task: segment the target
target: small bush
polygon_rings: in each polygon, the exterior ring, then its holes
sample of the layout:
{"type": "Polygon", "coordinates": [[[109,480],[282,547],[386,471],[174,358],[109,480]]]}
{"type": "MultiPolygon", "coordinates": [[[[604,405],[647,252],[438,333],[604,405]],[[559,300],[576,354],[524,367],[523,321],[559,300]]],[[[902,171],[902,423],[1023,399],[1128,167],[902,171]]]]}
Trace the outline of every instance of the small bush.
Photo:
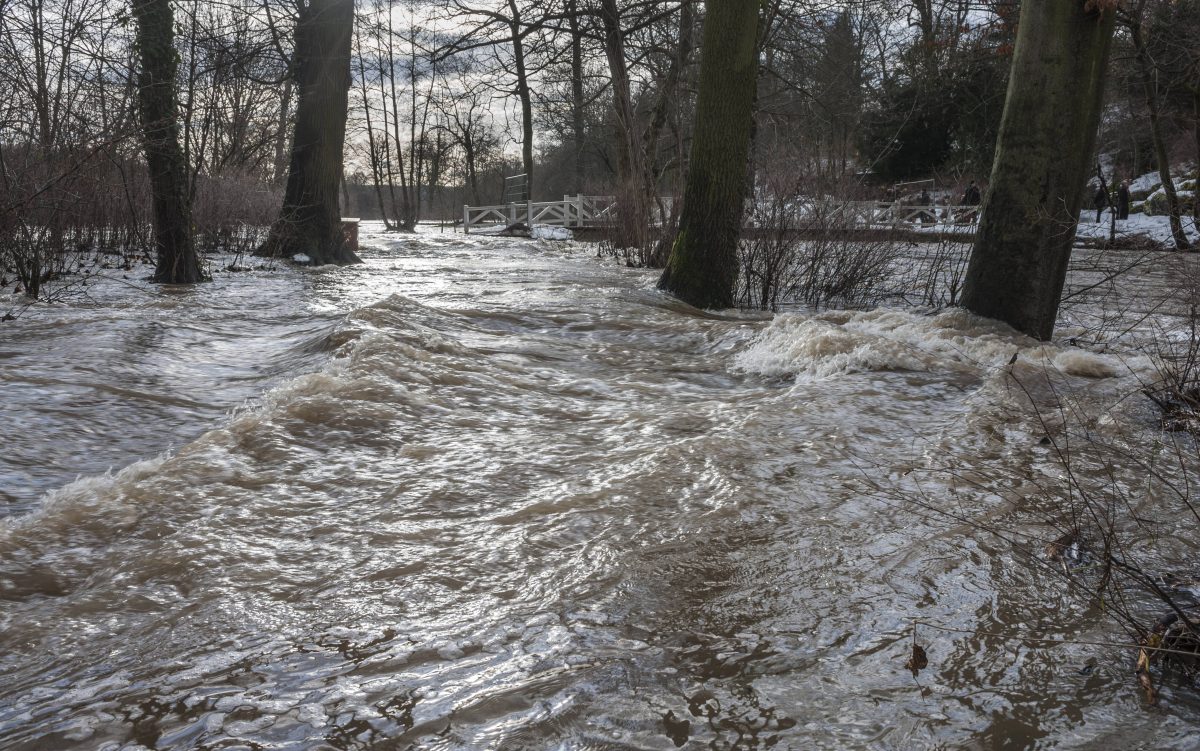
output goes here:
{"type": "Polygon", "coordinates": [[[817,309],[831,307],[862,307],[876,302],[883,297],[895,263],[899,256],[899,246],[891,236],[852,231],[844,211],[845,197],[829,195],[812,196],[801,190],[802,177],[767,181],[760,189],[750,217],[751,228],[739,247],[739,271],[738,302],[744,307],[775,311],[783,304],[801,304],[817,309]]]}

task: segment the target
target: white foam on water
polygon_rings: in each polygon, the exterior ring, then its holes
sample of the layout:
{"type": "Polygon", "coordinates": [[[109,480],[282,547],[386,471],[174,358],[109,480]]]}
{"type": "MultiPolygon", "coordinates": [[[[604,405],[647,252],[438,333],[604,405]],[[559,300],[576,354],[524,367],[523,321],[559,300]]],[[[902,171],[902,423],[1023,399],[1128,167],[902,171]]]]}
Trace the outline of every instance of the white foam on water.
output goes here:
{"type": "Polygon", "coordinates": [[[124,489],[159,473],[169,456],[163,455],[133,463],[115,472],[109,471],[102,475],[83,477],[46,494],[39,508],[28,514],[0,519],[0,542],[4,542],[26,529],[39,527],[51,518],[68,525],[97,511],[102,511],[114,524],[131,523],[140,515],[142,509],[125,494],[124,489]]]}
{"type": "Polygon", "coordinates": [[[1122,359],[1118,356],[1034,341],[1001,324],[956,309],[929,316],[894,308],[860,312],[834,311],[813,315],[785,313],[777,316],[734,360],[736,367],[747,372],[776,377],[789,376],[801,380],[819,380],[852,373],[898,371],[927,372],[981,372],[1006,364],[1016,355],[1019,360],[1055,369],[1066,375],[1093,378],[1113,378],[1140,371],[1149,365],[1145,358],[1122,359]]]}

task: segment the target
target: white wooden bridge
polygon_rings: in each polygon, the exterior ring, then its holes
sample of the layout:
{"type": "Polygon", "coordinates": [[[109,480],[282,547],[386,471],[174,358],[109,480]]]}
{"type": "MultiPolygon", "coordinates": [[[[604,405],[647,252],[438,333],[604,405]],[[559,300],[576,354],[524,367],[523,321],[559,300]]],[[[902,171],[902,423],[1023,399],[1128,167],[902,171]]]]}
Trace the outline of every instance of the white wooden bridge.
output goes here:
{"type": "Polygon", "coordinates": [[[919,229],[963,231],[974,226],[980,214],[981,206],[947,205],[911,205],[895,202],[849,201],[838,203],[831,202],[802,204],[793,211],[796,224],[800,228],[818,218],[824,218],[831,224],[851,229],[919,229]]]}
{"type": "MultiPolygon", "coordinates": [[[[835,202],[816,199],[798,202],[788,210],[787,223],[797,230],[824,228],[918,230],[941,232],[971,232],[978,218],[980,206],[942,205],[908,205],[896,202],[855,201],[835,202]]],[[[615,196],[576,196],[566,196],[560,201],[521,201],[485,206],[463,206],[463,232],[486,227],[507,226],[522,223],[529,227],[539,224],[572,228],[596,228],[608,226],[615,222],[620,207],[615,196]]],[[[755,218],[748,206],[747,223],[750,228],[755,225],[755,218]]],[[[674,199],[668,197],[660,199],[667,212],[674,199]]]]}
{"type": "Polygon", "coordinates": [[[565,197],[560,201],[549,201],[541,202],[525,201],[485,206],[463,206],[463,229],[467,234],[474,228],[498,225],[510,226],[521,222],[529,227],[539,224],[574,228],[602,227],[612,224],[616,217],[617,202],[614,196],[592,196],[577,195],[565,197]]]}

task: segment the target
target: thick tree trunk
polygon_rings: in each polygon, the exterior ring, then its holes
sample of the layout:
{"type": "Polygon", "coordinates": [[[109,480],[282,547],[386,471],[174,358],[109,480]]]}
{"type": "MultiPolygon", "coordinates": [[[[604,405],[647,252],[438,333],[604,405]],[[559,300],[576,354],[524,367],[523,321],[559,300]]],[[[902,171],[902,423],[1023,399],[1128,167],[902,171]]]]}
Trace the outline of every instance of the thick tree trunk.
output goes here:
{"type": "Polygon", "coordinates": [[[1168,152],[1163,134],[1158,94],[1153,66],[1148,53],[1141,23],[1136,20],[1129,26],[1135,49],[1135,55],[1142,81],[1142,85],[1150,123],[1150,132],[1159,176],[1165,196],[1173,242],[1176,250],[1189,250],[1191,246],[1182,228],[1180,204],[1171,173],[1168,152]]]}
{"type": "Polygon", "coordinates": [[[292,150],[283,208],[260,254],[272,257],[292,257],[297,254],[304,254],[312,265],[356,263],[360,260],[344,243],[340,216],[338,191],[343,169],[343,152],[349,91],[351,38],[353,23],[353,0],[310,0],[300,11],[296,29],[295,63],[298,97],[292,150]]]}
{"type": "Polygon", "coordinates": [[[191,236],[191,212],[187,168],[179,142],[176,84],[177,58],[173,43],[173,17],[169,0],[133,0],[132,11],[136,21],[136,42],[140,65],[138,77],[138,109],[151,186],[157,263],[154,280],[161,283],[195,283],[205,279],[191,236]]]}
{"type": "Polygon", "coordinates": [[[974,313],[1006,322],[1022,332],[1045,341],[1052,335],[1088,174],[1102,102],[1103,80],[1116,11],[1109,3],[1100,3],[1102,10],[1085,7],[1085,0],[1024,0],[1019,29],[992,174],[964,286],[963,305],[974,313]]]}
{"type": "Polygon", "coordinates": [[[732,306],[737,272],[737,242],[740,235],[757,71],[758,3],[753,0],[706,0],[695,132],[691,149],[680,227],[659,287],[696,306],[718,308],[732,306]]]}

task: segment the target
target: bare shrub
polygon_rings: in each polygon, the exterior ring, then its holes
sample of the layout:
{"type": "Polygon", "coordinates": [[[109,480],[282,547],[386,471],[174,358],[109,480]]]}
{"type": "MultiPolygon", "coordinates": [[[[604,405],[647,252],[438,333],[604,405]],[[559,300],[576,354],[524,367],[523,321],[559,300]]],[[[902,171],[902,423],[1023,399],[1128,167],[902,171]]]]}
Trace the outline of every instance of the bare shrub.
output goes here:
{"type": "Polygon", "coordinates": [[[959,303],[969,258],[969,246],[940,236],[934,242],[921,244],[915,248],[925,252],[918,255],[911,267],[918,304],[936,308],[955,306],[959,303]]]}
{"type": "Polygon", "coordinates": [[[1172,281],[1169,303],[1181,314],[1176,320],[1179,326],[1165,330],[1161,326],[1150,343],[1148,352],[1156,366],[1156,379],[1145,387],[1144,392],[1161,409],[1163,426],[1168,431],[1183,431],[1200,436],[1200,270],[1187,258],[1176,257],[1169,270],[1172,281]]]}
{"type": "Polygon", "coordinates": [[[198,176],[195,188],[193,215],[197,245],[200,250],[207,253],[226,252],[238,255],[249,255],[265,241],[272,223],[282,202],[282,190],[277,186],[272,186],[259,176],[249,173],[228,173],[217,176],[198,176]]]}
{"type": "Polygon", "coordinates": [[[600,245],[599,254],[620,257],[628,266],[659,268],[665,266],[678,224],[678,208],[680,202],[670,197],[648,196],[643,185],[636,183],[627,183],[618,186],[615,194],[616,204],[612,223],[600,245]]]}
{"type": "Polygon", "coordinates": [[[801,175],[774,174],[765,176],[751,211],[748,234],[739,247],[738,303],[744,307],[775,311],[783,304],[801,304],[818,309],[833,306],[860,307],[876,303],[888,293],[894,265],[899,255],[899,246],[888,231],[854,231],[846,212],[847,202],[854,194],[851,186],[844,183],[813,192],[811,182],[801,175]]]}
{"type": "Polygon", "coordinates": [[[12,273],[22,292],[31,299],[47,299],[64,291],[64,286],[49,283],[83,275],[98,265],[129,267],[145,250],[144,238],[149,237],[148,190],[142,168],[119,139],[88,148],[56,150],[27,145],[2,147],[0,164],[0,282],[8,283],[7,275],[12,273]],[[120,256],[115,262],[97,258],[110,255],[120,256]]]}

